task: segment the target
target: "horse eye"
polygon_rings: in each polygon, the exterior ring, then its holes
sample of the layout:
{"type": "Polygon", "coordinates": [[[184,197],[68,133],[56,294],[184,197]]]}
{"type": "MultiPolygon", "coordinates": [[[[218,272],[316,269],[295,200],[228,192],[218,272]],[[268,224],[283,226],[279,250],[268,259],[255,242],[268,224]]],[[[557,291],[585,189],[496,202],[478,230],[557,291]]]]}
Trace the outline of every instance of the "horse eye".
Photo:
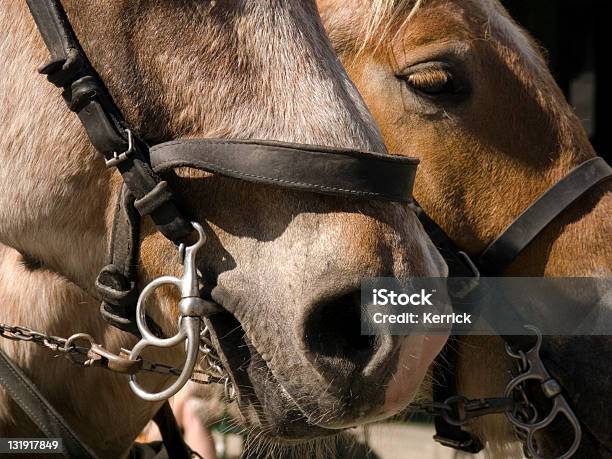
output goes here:
{"type": "Polygon", "coordinates": [[[435,96],[442,95],[455,94],[456,90],[452,75],[447,70],[437,68],[439,69],[424,69],[410,74],[404,77],[405,82],[412,88],[425,94],[435,96]]]}

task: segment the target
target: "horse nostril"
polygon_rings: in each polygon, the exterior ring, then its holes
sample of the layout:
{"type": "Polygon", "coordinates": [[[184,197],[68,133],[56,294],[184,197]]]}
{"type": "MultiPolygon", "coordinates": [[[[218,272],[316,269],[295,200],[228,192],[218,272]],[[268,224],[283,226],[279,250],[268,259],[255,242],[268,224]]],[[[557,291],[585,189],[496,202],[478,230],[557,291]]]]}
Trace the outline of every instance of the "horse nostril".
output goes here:
{"type": "Polygon", "coordinates": [[[304,327],[304,341],[307,349],[314,357],[315,364],[332,367],[340,365],[346,368],[347,363],[351,367],[351,371],[363,369],[372,358],[377,349],[376,336],[361,336],[360,309],[360,291],[356,290],[333,299],[316,305],[307,318],[304,327]]]}

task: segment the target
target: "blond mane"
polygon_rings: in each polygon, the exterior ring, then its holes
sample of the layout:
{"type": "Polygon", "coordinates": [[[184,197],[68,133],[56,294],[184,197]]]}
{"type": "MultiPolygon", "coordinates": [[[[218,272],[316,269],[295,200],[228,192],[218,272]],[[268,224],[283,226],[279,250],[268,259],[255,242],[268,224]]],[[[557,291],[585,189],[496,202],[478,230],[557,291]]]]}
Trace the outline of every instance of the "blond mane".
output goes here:
{"type": "Polygon", "coordinates": [[[425,0],[373,0],[364,9],[363,21],[361,26],[360,41],[356,55],[359,56],[364,50],[370,46],[376,48],[382,44],[388,37],[392,30],[401,30],[405,24],[409,22],[425,0]],[[403,18],[399,27],[392,27],[399,18],[403,18]]]}
{"type": "Polygon", "coordinates": [[[363,38],[366,43],[372,41],[377,36],[379,41],[386,37],[394,21],[400,17],[405,16],[404,22],[408,22],[421,5],[424,0],[373,0],[369,6],[364,22],[363,38]],[[406,16],[407,10],[410,10],[406,16]]]}

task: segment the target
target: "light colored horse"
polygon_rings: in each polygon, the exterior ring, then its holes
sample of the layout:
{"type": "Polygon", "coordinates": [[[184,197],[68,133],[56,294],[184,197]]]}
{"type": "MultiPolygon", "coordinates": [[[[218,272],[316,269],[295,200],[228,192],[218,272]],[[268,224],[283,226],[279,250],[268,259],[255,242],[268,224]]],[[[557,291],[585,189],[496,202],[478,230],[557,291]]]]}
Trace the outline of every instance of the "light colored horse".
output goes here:
{"type": "MultiPolygon", "coordinates": [[[[351,201],[250,184],[183,170],[172,184],[180,201],[206,227],[208,242],[199,264],[216,300],[228,310],[226,321],[236,327],[233,353],[247,353],[249,365],[239,370],[240,407],[247,423],[263,436],[295,441],[334,434],[340,427],[390,416],[408,403],[445,338],[365,339],[359,336],[359,307],[353,298],[364,276],[445,275],[443,262],[406,205],[351,201]],[[348,307],[350,327],[330,319],[306,330],[309,315],[348,307]],[[309,349],[308,331],[328,337],[309,349]]],[[[229,137],[271,139],[384,151],[384,144],[367,110],[338,61],[326,37],[313,1],[216,1],[81,2],[65,0],[65,7],[79,39],[130,124],[150,143],[181,137],[229,137]]],[[[99,315],[93,280],[105,261],[115,199],[121,182],[117,174],[109,172],[88,141],[77,119],[64,105],[59,94],[35,71],[48,57],[24,2],[2,0],[0,7],[0,56],[4,66],[0,76],[0,243],[0,322],[27,326],[61,336],[86,331],[113,350],[133,347],[134,338],[107,325],[99,315]]],[[[121,457],[160,405],[138,400],[128,389],[126,378],[97,369],[78,368],[35,345],[0,341],[0,345],[18,364],[91,447],[103,457],[121,457]]],[[[178,274],[180,265],[175,248],[146,223],[141,234],[140,280],[144,283],[161,274],[178,274]]],[[[38,436],[33,425],[0,389],[0,436],[38,436]]],[[[176,298],[165,292],[152,315],[170,336],[176,327],[176,298]]],[[[166,363],[181,365],[181,351],[174,349],[163,356],[166,363]]]]}
{"type": "MultiPolygon", "coordinates": [[[[338,0],[318,0],[323,22],[337,51],[379,125],[389,152],[418,156],[422,161],[415,187],[415,196],[419,203],[463,251],[475,255],[482,251],[505,227],[545,191],[583,161],[596,156],[584,130],[556,84],[536,43],[512,20],[497,0],[391,0],[346,2],[338,0]]],[[[612,219],[611,181],[596,186],[559,216],[512,264],[503,275],[566,277],[610,276],[612,269],[612,219]]],[[[565,339],[547,339],[548,353],[555,356],[558,374],[575,389],[568,391],[578,415],[586,424],[581,457],[608,456],[612,443],[609,404],[598,402],[609,399],[610,386],[604,365],[612,351],[612,343],[608,337],[576,337],[565,339]]],[[[493,396],[502,394],[508,367],[500,340],[470,338],[461,341],[458,375],[461,393],[470,397],[493,396]]],[[[485,439],[498,446],[512,438],[502,415],[498,423],[488,420],[472,427],[485,439]]],[[[511,451],[491,450],[493,457],[506,457],[511,451]]]]}

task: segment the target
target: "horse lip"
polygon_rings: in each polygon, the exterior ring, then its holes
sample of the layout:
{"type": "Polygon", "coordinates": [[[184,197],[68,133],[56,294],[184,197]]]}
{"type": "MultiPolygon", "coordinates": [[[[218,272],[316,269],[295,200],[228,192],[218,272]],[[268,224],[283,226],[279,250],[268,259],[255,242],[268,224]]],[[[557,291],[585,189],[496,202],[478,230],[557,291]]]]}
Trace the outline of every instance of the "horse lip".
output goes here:
{"type": "MultiPolygon", "coordinates": [[[[241,410],[245,409],[250,411],[254,400],[261,403],[255,392],[254,382],[248,374],[248,368],[253,358],[258,357],[267,367],[274,382],[282,391],[282,395],[296,411],[300,413],[306,423],[310,426],[319,430],[335,433],[353,426],[354,419],[350,425],[344,423],[340,425],[326,426],[315,420],[318,416],[316,412],[311,412],[301,405],[286,388],[282,381],[277,378],[269,367],[269,363],[262,358],[262,354],[249,338],[237,317],[226,309],[222,312],[213,315],[208,318],[211,335],[218,355],[235,389],[236,399],[241,410]]],[[[259,411],[255,417],[260,424],[260,416],[266,415],[259,411]]],[[[248,417],[251,422],[253,417],[248,417]]]]}
{"type": "MultiPolygon", "coordinates": [[[[253,355],[249,349],[246,353],[242,350],[249,348],[243,335],[244,331],[235,316],[226,310],[225,312],[209,316],[208,321],[212,339],[218,354],[236,390],[236,398],[241,414],[247,421],[255,426],[262,427],[262,419],[266,419],[266,413],[254,408],[257,404],[262,403],[255,393],[253,383],[247,371],[248,367],[239,363],[241,350],[244,358],[248,352],[249,360],[253,355]],[[235,348],[238,340],[235,331],[240,330],[240,348],[235,348]],[[236,327],[237,322],[240,326],[236,327]]],[[[303,420],[301,424],[295,427],[298,430],[288,430],[279,435],[273,435],[276,440],[285,444],[300,443],[309,439],[337,434],[340,430],[334,429],[329,429],[319,425],[311,423],[307,414],[297,405],[279,380],[272,375],[273,381],[282,391],[287,400],[303,420]]],[[[259,351],[253,346],[249,347],[261,358],[259,351]]]]}
{"type": "Polygon", "coordinates": [[[227,373],[234,387],[237,397],[240,398],[240,389],[241,385],[238,379],[240,379],[237,374],[236,367],[232,361],[235,355],[231,351],[236,350],[244,345],[244,341],[242,337],[231,336],[237,331],[242,332],[242,328],[238,329],[234,327],[228,330],[227,323],[231,320],[236,318],[229,312],[223,309],[223,311],[212,315],[207,318],[207,324],[211,334],[212,341],[214,345],[215,351],[222,362],[223,368],[227,373]],[[232,343],[238,344],[232,346],[232,343]]]}

